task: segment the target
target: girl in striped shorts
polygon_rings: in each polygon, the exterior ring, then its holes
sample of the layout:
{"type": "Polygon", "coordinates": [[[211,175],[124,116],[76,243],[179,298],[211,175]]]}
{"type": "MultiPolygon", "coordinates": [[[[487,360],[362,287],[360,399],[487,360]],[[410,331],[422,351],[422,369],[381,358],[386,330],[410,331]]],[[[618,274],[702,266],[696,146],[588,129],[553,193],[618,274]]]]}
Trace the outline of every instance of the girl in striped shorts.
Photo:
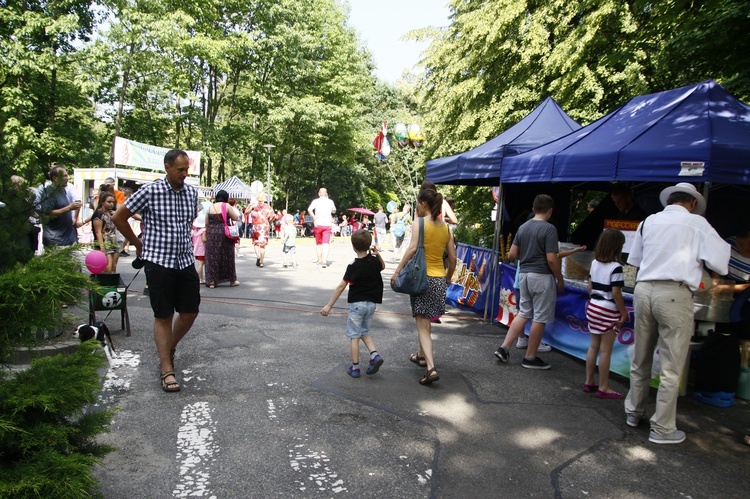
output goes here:
{"type": "Polygon", "coordinates": [[[622,294],[624,283],[623,270],[620,262],[622,249],[625,242],[625,235],[617,229],[606,229],[601,235],[594,251],[595,258],[591,266],[588,287],[590,299],[586,307],[586,316],[591,337],[586,359],[586,380],[582,390],[587,393],[596,391],[597,397],[607,399],[622,399],[625,395],[609,388],[608,383],[612,348],[620,327],[629,319],[622,294]],[[594,380],[597,356],[599,356],[599,385],[594,380]]]}

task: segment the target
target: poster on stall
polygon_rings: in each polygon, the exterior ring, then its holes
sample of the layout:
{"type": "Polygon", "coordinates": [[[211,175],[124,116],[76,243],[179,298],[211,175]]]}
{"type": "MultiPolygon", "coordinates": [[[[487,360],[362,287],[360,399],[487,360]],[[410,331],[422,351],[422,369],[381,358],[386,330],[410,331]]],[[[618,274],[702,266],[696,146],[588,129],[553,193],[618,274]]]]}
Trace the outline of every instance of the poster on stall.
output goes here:
{"type": "Polygon", "coordinates": [[[466,310],[471,310],[483,316],[490,289],[489,277],[492,258],[492,253],[489,249],[458,243],[456,268],[450,285],[447,290],[446,297],[446,302],[455,307],[466,310]]]}
{"type": "MultiPolygon", "coordinates": [[[[585,361],[590,342],[590,337],[585,312],[588,295],[587,290],[566,286],[565,291],[558,295],[554,322],[546,324],[543,341],[555,348],[585,361]]],[[[620,329],[613,347],[610,371],[629,378],[630,367],[629,348],[634,341],[632,297],[625,294],[625,303],[630,315],[630,321],[620,329]]],[[[501,264],[499,311],[495,320],[509,327],[518,312],[518,298],[513,287],[516,270],[515,266],[501,264]]],[[[530,321],[526,327],[527,335],[531,323],[530,321]]]]}

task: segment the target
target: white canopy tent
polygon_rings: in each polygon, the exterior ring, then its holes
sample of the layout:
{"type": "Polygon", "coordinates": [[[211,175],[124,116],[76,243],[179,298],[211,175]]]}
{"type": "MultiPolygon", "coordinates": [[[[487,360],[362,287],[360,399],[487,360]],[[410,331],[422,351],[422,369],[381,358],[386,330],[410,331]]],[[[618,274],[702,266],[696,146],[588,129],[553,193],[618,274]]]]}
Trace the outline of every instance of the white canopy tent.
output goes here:
{"type": "Polygon", "coordinates": [[[232,176],[232,177],[223,182],[212,186],[214,197],[221,189],[227,192],[231,198],[240,199],[250,199],[254,196],[251,188],[236,176],[232,176]]]}

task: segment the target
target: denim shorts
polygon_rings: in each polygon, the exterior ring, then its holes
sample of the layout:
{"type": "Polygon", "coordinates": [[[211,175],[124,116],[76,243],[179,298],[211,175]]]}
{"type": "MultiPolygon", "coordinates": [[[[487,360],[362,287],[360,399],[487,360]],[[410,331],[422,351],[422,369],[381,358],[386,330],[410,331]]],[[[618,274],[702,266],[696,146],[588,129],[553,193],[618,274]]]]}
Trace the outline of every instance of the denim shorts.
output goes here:
{"type": "Polygon", "coordinates": [[[352,339],[358,339],[368,334],[370,323],[376,309],[376,303],[367,301],[361,301],[359,302],[349,303],[347,326],[347,338],[352,339]]]}

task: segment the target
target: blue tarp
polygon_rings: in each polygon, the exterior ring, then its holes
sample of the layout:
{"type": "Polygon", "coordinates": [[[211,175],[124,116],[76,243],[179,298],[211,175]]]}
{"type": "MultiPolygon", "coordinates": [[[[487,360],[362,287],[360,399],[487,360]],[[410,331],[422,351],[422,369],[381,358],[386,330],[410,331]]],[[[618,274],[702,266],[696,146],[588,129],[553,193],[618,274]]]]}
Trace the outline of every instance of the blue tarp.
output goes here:
{"type": "Polygon", "coordinates": [[[750,180],[750,107],[735,98],[712,79],[701,83],[663,92],[636,97],[606,116],[566,136],[527,152],[504,159],[501,177],[502,183],[588,181],[709,182],[746,185],[750,180]]]}
{"type": "Polygon", "coordinates": [[[578,129],[580,125],[567,115],[552,98],[548,97],[527,116],[498,136],[471,150],[460,154],[428,161],[426,167],[426,178],[438,184],[474,185],[499,186],[501,166],[504,157],[515,155],[542,145],[578,129]]]}

